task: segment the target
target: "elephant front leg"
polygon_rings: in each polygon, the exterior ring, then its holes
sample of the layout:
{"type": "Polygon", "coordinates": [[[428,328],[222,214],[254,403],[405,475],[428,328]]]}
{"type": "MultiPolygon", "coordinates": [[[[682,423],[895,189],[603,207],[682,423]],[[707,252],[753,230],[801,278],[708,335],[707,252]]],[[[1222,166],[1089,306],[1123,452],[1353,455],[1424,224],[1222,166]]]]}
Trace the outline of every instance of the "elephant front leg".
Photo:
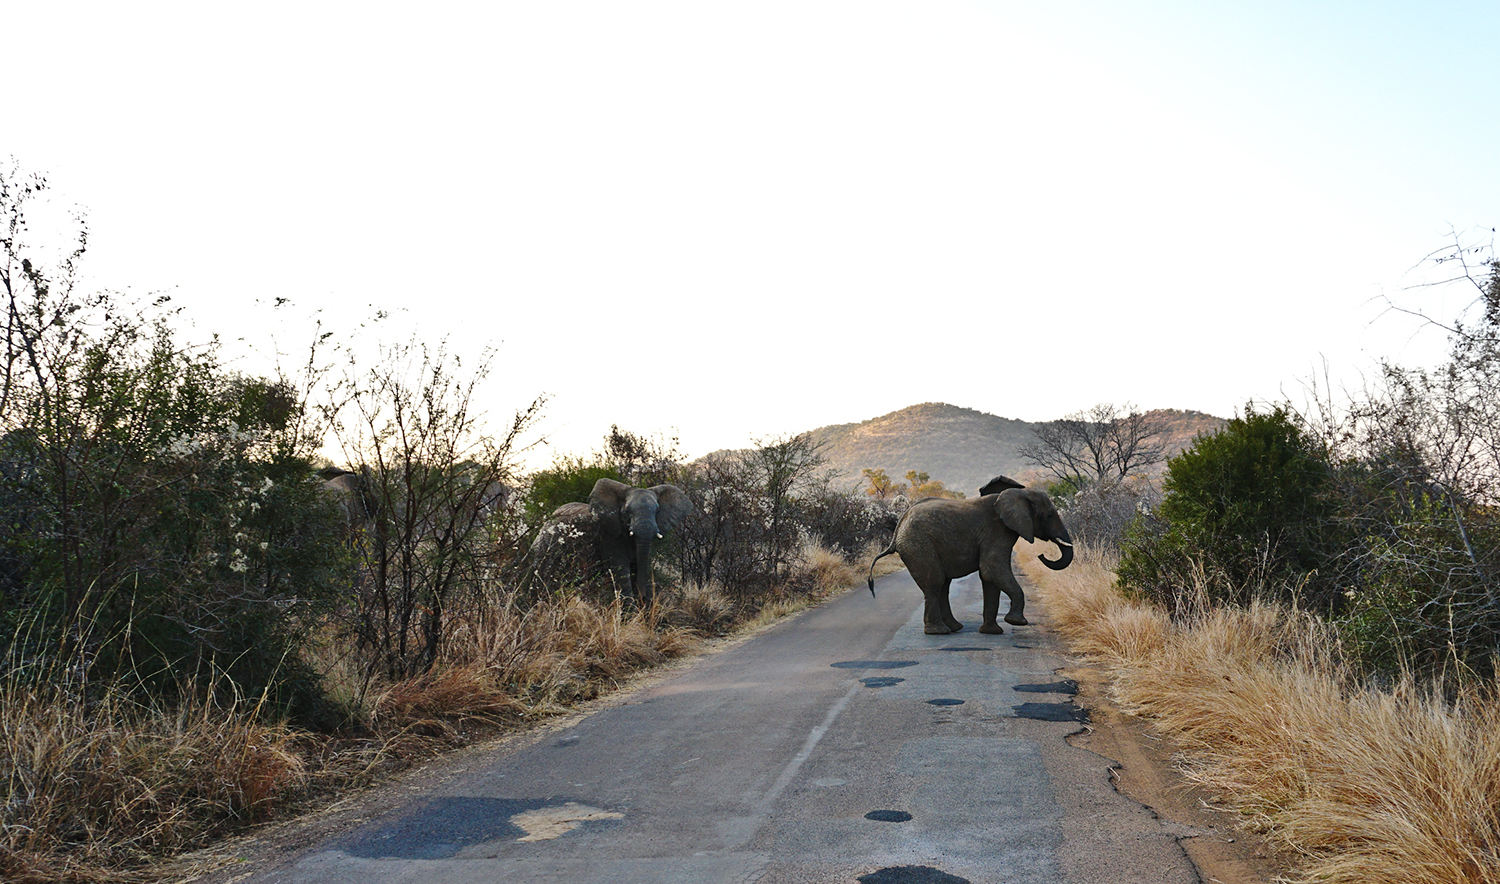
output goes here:
{"type": "Polygon", "coordinates": [[[1009,579],[995,580],[982,574],[983,595],[984,599],[983,612],[984,621],[979,632],[990,634],[1003,634],[1004,630],[997,622],[999,599],[1002,590],[1010,599],[1010,609],[1004,618],[1005,622],[1015,625],[1029,625],[1024,613],[1026,596],[1012,574],[1007,573],[1003,576],[1009,579]]]}

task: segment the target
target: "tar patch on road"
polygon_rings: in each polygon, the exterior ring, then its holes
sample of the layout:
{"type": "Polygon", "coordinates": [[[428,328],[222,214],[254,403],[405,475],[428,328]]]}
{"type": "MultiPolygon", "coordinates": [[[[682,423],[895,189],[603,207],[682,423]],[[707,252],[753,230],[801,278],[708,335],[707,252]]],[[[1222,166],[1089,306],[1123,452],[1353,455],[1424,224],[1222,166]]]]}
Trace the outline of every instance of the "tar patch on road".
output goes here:
{"type": "Polygon", "coordinates": [[[946,698],[939,698],[925,701],[930,705],[937,706],[953,706],[962,705],[966,702],[962,699],[946,698]]]}
{"type": "Polygon", "coordinates": [[[838,662],[831,664],[832,668],[851,669],[899,669],[918,665],[917,661],[905,661],[858,660],[838,662]]]}
{"type": "Polygon", "coordinates": [[[867,677],[859,680],[868,688],[881,688],[894,686],[905,681],[905,679],[897,677],[867,677]]]}
{"type": "Polygon", "coordinates": [[[945,652],[960,652],[983,651],[989,651],[994,649],[983,646],[957,646],[955,647],[943,647],[938,650],[945,652]]]}
{"type": "Polygon", "coordinates": [[[1078,683],[1071,679],[1065,679],[1057,682],[1046,684],[1028,684],[1016,685],[1013,689],[1018,692],[1051,693],[1069,695],[1076,695],[1079,690],[1078,683]]]}
{"type": "Polygon", "coordinates": [[[1015,717],[1046,721],[1086,723],[1090,720],[1087,711],[1070,703],[1024,703],[1013,707],[1015,717]]]}
{"type": "Polygon", "coordinates": [[[888,822],[908,822],[913,818],[911,813],[903,811],[893,810],[876,810],[865,814],[865,818],[873,821],[888,822]]]}
{"type": "Polygon", "coordinates": [[[949,874],[928,866],[899,866],[884,868],[861,876],[857,879],[860,884],[971,884],[967,879],[949,874]]]}
{"type": "Polygon", "coordinates": [[[493,842],[530,842],[555,839],[585,824],[621,819],[624,815],[571,801],[562,804],[538,799],[501,799],[481,797],[444,797],[427,803],[402,819],[359,834],[338,847],[349,855],[370,859],[404,859],[427,860],[449,859],[470,848],[493,842]]]}

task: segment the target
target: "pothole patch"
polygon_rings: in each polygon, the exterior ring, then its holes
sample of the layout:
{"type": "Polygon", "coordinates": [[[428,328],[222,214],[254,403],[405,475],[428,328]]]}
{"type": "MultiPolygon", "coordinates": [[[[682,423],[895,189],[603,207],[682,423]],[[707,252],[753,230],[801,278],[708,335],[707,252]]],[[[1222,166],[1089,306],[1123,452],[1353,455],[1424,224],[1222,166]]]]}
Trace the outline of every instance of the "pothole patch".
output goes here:
{"type": "Polygon", "coordinates": [[[918,665],[917,661],[893,660],[857,660],[837,662],[830,665],[834,668],[849,669],[865,669],[884,670],[905,668],[918,665]]]}
{"type": "Polygon", "coordinates": [[[585,822],[624,818],[622,813],[603,810],[576,802],[568,802],[560,807],[545,807],[513,815],[509,822],[526,833],[523,837],[517,838],[517,842],[535,842],[553,840],[576,829],[585,822]]]}
{"type": "Polygon", "coordinates": [[[884,868],[861,876],[856,880],[862,884],[970,884],[968,879],[946,873],[930,866],[898,866],[884,868]]]}
{"type": "Polygon", "coordinates": [[[894,686],[905,681],[905,679],[897,677],[867,677],[859,680],[868,688],[881,688],[894,686]]]}
{"type": "Polygon", "coordinates": [[[1063,694],[1072,696],[1078,694],[1079,686],[1077,682],[1071,679],[1064,679],[1060,681],[1046,684],[1023,684],[1014,686],[1013,690],[1020,692],[1045,693],[1063,694]]]}
{"type": "Polygon", "coordinates": [[[1015,717],[1046,721],[1087,723],[1090,719],[1086,710],[1070,703],[1025,703],[1013,706],[1015,717]]]}
{"type": "Polygon", "coordinates": [[[883,809],[881,810],[875,810],[865,814],[865,818],[873,821],[886,822],[908,822],[913,818],[911,813],[904,811],[883,809]]]}
{"type": "Polygon", "coordinates": [[[966,702],[962,699],[948,698],[927,699],[926,703],[933,706],[948,707],[962,705],[966,702]]]}

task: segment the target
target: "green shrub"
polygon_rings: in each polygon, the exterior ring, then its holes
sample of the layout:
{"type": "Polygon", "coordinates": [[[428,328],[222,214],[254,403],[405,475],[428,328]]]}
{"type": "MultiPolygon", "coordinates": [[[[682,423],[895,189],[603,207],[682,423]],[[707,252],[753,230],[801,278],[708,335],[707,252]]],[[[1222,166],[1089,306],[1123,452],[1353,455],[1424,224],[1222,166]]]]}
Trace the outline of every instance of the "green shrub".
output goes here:
{"type": "Polygon", "coordinates": [[[0,664],[17,677],[63,668],[87,685],[120,685],[169,698],[211,689],[269,700],[269,710],[317,717],[317,682],[300,667],[297,652],[302,636],[342,583],[346,587],[330,510],[316,492],[299,425],[300,403],[286,384],[237,376],[220,365],[217,343],[192,347],[176,340],[162,299],[143,306],[111,293],[84,293],[78,274],[87,230],[77,229],[72,254],[50,265],[34,258],[49,252],[26,241],[25,204],[45,189],[45,182],[0,172],[0,278],[10,317],[0,341],[8,368],[0,394],[0,664]]]}
{"type": "Polygon", "coordinates": [[[1179,599],[1184,586],[1204,586],[1223,601],[1243,602],[1263,592],[1324,610],[1336,604],[1338,594],[1324,572],[1339,549],[1330,467],[1318,446],[1284,406],[1261,413],[1252,406],[1216,434],[1201,437],[1169,463],[1163,485],[1164,499],[1153,515],[1133,526],[1125,541],[1119,574],[1122,585],[1168,600],[1179,599]]]}
{"type": "Polygon", "coordinates": [[[530,486],[523,500],[524,519],[530,525],[540,524],[560,505],[575,502],[587,502],[595,484],[601,477],[625,482],[621,471],[616,467],[597,459],[586,459],[582,457],[565,457],[557,460],[552,468],[536,472],[530,478],[530,486]]]}

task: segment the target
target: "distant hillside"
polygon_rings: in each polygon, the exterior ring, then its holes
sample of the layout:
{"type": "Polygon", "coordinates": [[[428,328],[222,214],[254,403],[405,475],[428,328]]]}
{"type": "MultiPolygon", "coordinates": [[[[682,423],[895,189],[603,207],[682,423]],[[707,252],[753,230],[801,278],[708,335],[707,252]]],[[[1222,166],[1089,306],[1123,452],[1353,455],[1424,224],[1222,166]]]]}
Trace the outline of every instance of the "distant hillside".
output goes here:
{"type": "MultiPolygon", "coordinates": [[[[999,473],[1027,482],[1041,478],[1035,467],[1019,455],[1018,450],[1033,439],[1033,424],[943,403],[922,403],[860,423],[829,426],[811,431],[815,439],[826,443],[824,451],[830,465],[852,484],[861,480],[863,469],[883,469],[898,482],[911,470],[923,471],[953,489],[974,497],[981,485],[999,473]]],[[[1158,409],[1150,414],[1166,419],[1169,428],[1162,438],[1172,455],[1186,447],[1198,434],[1217,430],[1225,421],[1199,412],[1158,409]]]]}

